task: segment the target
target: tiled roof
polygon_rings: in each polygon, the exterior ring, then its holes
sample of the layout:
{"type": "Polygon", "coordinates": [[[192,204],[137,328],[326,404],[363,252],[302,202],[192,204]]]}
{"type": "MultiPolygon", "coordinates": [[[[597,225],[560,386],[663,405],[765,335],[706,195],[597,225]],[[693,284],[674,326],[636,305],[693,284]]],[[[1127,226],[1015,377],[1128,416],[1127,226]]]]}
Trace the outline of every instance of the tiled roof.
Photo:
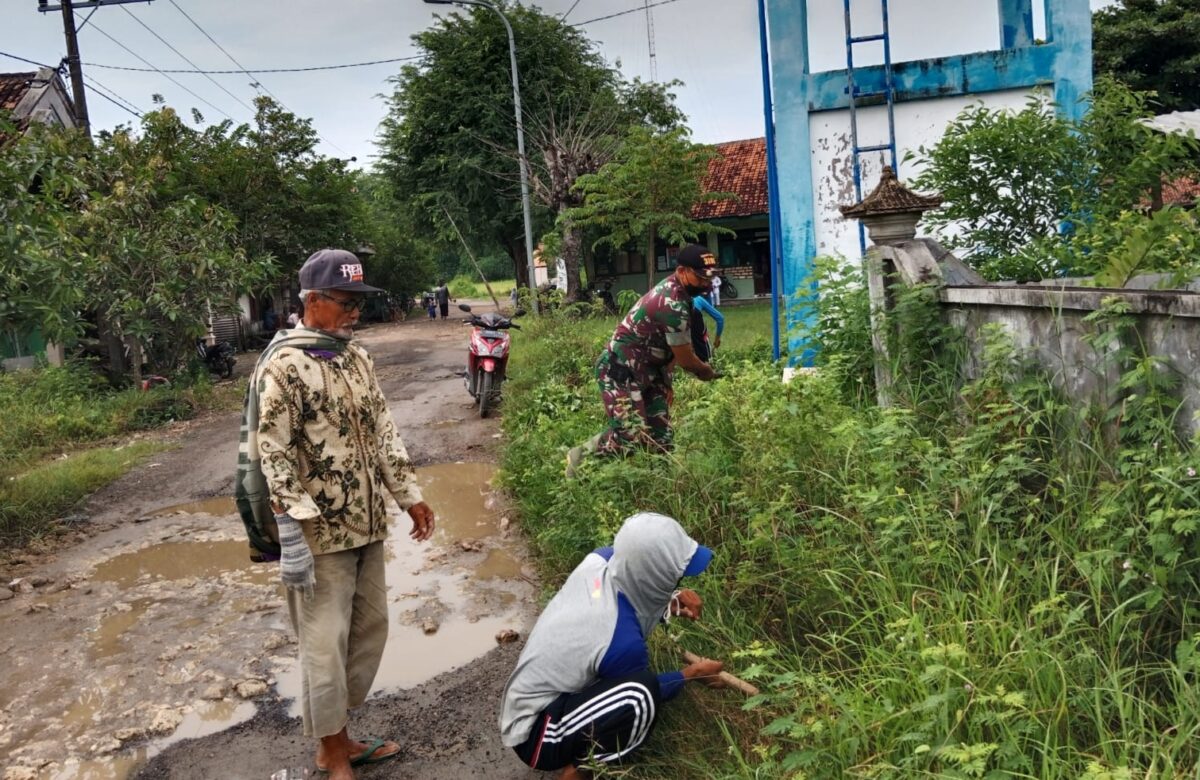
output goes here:
{"type": "Polygon", "coordinates": [[[766,214],[768,209],[767,168],[765,138],[758,138],[716,144],[720,156],[710,161],[708,173],[702,182],[706,192],[718,192],[733,193],[735,198],[699,204],[692,209],[692,219],[702,220],[732,217],[742,217],[766,214]]]}
{"type": "Polygon", "coordinates": [[[37,76],[36,72],[26,72],[22,73],[0,73],[0,110],[13,110],[29,90],[30,82],[37,76]]]}
{"type": "Polygon", "coordinates": [[[1188,177],[1182,177],[1173,181],[1164,183],[1163,187],[1162,198],[1165,205],[1172,205],[1188,207],[1200,207],[1200,180],[1188,177]]]}
{"type": "Polygon", "coordinates": [[[884,166],[879,183],[873,191],[857,204],[841,206],[839,208],[844,217],[850,218],[871,215],[925,211],[939,206],[943,200],[940,195],[927,196],[916,193],[909,189],[898,180],[893,169],[889,166],[884,166]]]}

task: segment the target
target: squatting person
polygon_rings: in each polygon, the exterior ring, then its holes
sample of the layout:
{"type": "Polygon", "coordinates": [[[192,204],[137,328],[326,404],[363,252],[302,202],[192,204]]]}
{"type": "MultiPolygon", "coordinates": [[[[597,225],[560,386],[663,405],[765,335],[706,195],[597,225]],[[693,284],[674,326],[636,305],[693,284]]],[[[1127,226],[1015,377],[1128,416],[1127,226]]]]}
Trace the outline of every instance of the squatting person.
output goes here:
{"type": "Polygon", "coordinates": [[[257,393],[257,425],[251,424],[278,527],[281,573],[291,619],[299,641],[304,735],[319,738],[315,764],[335,780],[354,778],[352,766],[389,759],[401,750],[395,742],[378,739],[359,741],[348,737],[348,711],[365,700],[377,672],[389,629],[384,572],[384,540],[389,533],[384,496],[389,495],[412,517],[411,538],[421,542],[433,535],[434,514],[421,498],[412,466],[377,381],[371,356],[351,338],[367,293],[378,289],[364,284],[360,261],[348,250],[324,249],[313,254],[299,271],[304,320],[265,351],[250,385],[257,393]]]}
{"type": "Polygon", "coordinates": [[[573,476],[583,458],[590,453],[615,454],[636,446],[665,451],[672,447],[670,416],[673,369],[675,365],[705,381],[715,378],[716,374],[710,365],[699,358],[693,350],[690,324],[694,298],[709,291],[717,265],[717,259],[706,246],[691,244],[680,250],[675,271],[640,298],[618,326],[596,365],[596,374],[608,423],[606,430],[583,445],[572,448],[567,454],[567,476],[573,476]]]}
{"type": "Polygon", "coordinates": [[[722,662],[704,659],[676,671],[655,674],[650,668],[646,636],[669,615],[700,619],[703,600],[692,590],[677,588],[681,577],[702,574],[711,560],[712,552],[689,537],[676,520],[660,514],[640,513],[625,520],[611,547],[598,549],[585,557],[544,610],[532,632],[505,689],[499,723],[502,739],[527,765],[540,770],[562,769],[562,780],[582,777],[579,767],[591,762],[607,763],[619,761],[641,746],[654,724],[661,705],[678,694],[686,681],[695,680],[718,686],[722,662]]]}

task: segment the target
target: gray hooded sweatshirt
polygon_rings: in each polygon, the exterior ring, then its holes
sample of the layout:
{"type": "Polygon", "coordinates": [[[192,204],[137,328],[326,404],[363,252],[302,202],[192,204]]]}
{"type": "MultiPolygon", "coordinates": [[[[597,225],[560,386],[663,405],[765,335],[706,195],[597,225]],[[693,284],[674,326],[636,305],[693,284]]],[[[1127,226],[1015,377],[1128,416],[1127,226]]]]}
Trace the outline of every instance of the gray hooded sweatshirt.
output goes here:
{"type": "Polygon", "coordinates": [[[618,614],[618,592],[624,595],[634,607],[644,638],[659,623],[669,605],[673,593],[698,547],[674,518],[654,513],[640,513],[627,519],[616,536],[609,559],[597,552],[589,553],[575,569],[538,619],[505,689],[499,723],[504,744],[512,748],[525,742],[540,712],[561,694],[578,692],[598,681],[600,664],[613,640],[618,614]]]}

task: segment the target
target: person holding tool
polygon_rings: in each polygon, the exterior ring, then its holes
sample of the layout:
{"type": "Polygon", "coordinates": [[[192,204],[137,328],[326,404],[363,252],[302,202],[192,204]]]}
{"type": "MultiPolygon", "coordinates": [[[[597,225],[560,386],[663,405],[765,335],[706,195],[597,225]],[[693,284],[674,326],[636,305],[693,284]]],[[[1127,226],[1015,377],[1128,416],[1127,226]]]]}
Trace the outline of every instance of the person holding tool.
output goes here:
{"type": "Polygon", "coordinates": [[[639,299],[617,327],[608,345],[597,361],[596,374],[608,423],[607,429],[584,444],[573,448],[567,454],[566,476],[573,477],[584,457],[591,453],[617,454],[639,445],[661,451],[670,450],[673,440],[670,419],[673,369],[676,365],[705,382],[717,378],[717,373],[693,351],[691,329],[693,300],[708,291],[717,266],[717,259],[706,246],[690,243],[679,252],[676,270],[639,299]]]}
{"type": "Polygon", "coordinates": [[[504,690],[499,725],[503,741],[530,767],[541,770],[563,770],[559,780],[582,778],[579,767],[589,761],[612,764],[640,748],[656,721],[661,705],[675,697],[689,680],[723,688],[721,661],[698,658],[681,669],[657,674],[650,667],[646,638],[659,623],[680,616],[699,621],[703,606],[702,598],[691,589],[677,589],[681,577],[701,575],[711,561],[713,551],[691,539],[675,519],[656,513],[640,513],[625,519],[611,546],[593,551],[578,565],[540,616],[504,690]]]}
{"type": "Polygon", "coordinates": [[[693,307],[691,317],[691,326],[693,350],[700,359],[711,364],[715,349],[720,346],[725,321],[722,314],[703,296],[698,296],[693,299],[693,307]],[[714,321],[716,328],[715,340],[710,343],[707,329],[703,317],[707,313],[714,321]]]}

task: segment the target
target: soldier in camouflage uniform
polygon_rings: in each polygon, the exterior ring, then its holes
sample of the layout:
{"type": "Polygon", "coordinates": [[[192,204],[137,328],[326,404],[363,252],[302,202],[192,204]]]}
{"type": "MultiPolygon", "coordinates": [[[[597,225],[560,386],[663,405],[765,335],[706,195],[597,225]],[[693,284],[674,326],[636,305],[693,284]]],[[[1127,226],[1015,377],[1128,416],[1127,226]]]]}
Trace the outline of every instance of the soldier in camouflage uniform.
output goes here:
{"type": "Polygon", "coordinates": [[[672,399],[672,375],[675,364],[706,382],[716,377],[713,369],[695,355],[692,347],[690,329],[692,298],[710,289],[717,260],[707,247],[691,244],[681,250],[675,272],[663,280],[640,299],[617,327],[610,342],[597,361],[596,372],[602,400],[609,422],[603,433],[568,453],[567,474],[572,476],[585,455],[591,453],[614,454],[638,445],[662,451],[670,450],[672,439],[669,412],[672,399]]]}

